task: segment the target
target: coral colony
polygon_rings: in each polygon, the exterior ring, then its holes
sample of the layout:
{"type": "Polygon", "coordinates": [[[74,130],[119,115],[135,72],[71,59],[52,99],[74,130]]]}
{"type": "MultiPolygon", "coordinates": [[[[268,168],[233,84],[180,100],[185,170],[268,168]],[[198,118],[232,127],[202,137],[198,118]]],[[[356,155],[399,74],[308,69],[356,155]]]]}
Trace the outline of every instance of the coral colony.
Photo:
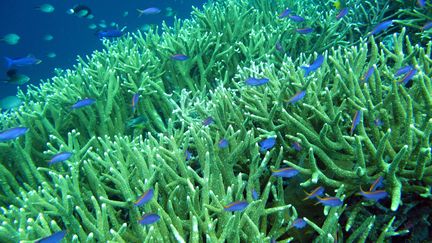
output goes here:
{"type": "Polygon", "coordinates": [[[139,32],[124,34],[115,41],[104,40],[105,50],[95,52],[88,58],[79,60],[74,68],[18,95],[23,102],[19,109],[1,114],[0,152],[1,210],[0,240],[6,242],[42,240],[48,242],[210,242],[378,242],[405,240],[413,242],[427,241],[430,228],[432,171],[431,152],[432,110],[432,87],[431,30],[426,24],[432,20],[430,1],[361,1],[340,1],[318,5],[313,1],[248,1],[227,0],[208,3],[202,10],[194,9],[190,20],[178,20],[172,27],[164,26],[162,32],[155,28],[145,34],[139,32]]]}

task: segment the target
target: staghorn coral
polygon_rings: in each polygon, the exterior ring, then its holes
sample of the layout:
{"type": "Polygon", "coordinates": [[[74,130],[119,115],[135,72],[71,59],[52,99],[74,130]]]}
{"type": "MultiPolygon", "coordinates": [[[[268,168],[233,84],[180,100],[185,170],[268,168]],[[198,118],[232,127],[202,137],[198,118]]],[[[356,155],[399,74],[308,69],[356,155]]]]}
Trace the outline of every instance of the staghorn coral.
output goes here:
{"type": "MultiPolygon", "coordinates": [[[[350,47],[350,39],[358,38],[362,31],[344,36],[336,33],[342,22],[332,26],[331,14],[315,23],[322,29],[319,36],[292,35],[294,24],[274,18],[286,6],[280,1],[273,5],[265,1],[228,1],[207,6],[203,11],[195,10],[193,20],[177,21],[172,28],[165,26],[162,36],[155,30],[145,35],[136,33],[116,42],[106,42],[106,50],[94,53],[87,61],[80,59],[74,71],[67,71],[20,96],[25,103],[17,112],[2,115],[1,120],[4,128],[19,124],[31,128],[24,138],[0,145],[1,218],[0,237],[3,241],[34,240],[63,229],[68,229],[67,240],[73,242],[175,242],[224,242],[261,242],[273,239],[290,241],[294,239],[319,242],[340,241],[383,241],[390,237],[408,233],[410,218],[396,212],[408,212],[430,202],[430,188],[432,183],[431,144],[431,43],[424,47],[410,43],[404,29],[393,37],[394,47],[390,49],[372,38],[360,40],[360,44],[350,47]],[[301,201],[304,197],[303,189],[308,189],[322,184],[329,195],[344,199],[344,206],[334,208],[317,206],[301,201]],[[391,198],[380,203],[364,202],[357,194],[359,185],[365,186],[381,174],[391,198]],[[128,102],[135,93],[142,95],[136,112],[148,121],[128,134],[124,123],[134,117],[128,102]],[[406,87],[397,83],[393,73],[408,63],[420,71],[406,87]],[[306,78],[300,66],[312,62],[316,56],[312,51],[324,52],[325,62],[321,68],[306,78]],[[287,180],[271,176],[270,169],[289,165],[299,170],[300,175],[287,180]],[[46,160],[59,151],[73,151],[73,158],[47,168],[46,160]],[[158,223],[143,228],[137,221],[144,212],[156,212],[162,217],[158,223]],[[222,207],[236,200],[246,200],[250,203],[244,212],[228,213],[222,207]],[[86,96],[98,99],[94,106],[72,111],[68,107],[77,100],[86,96]],[[155,188],[155,197],[143,207],[134,207],[134,200],[149,188],[155,188]],[[278,146],[264,153],[259,152],[258,142],[270,136],[276,136],[278,146]],[[259,87],[248,87],[243,82],[250,77],[267,77],[270,83],[259,87]],[[362,111],[361,121],[352,136],[349,132],[353,114],[358,110],[362,111]],[[300,90],[306,90],[306,97],[296,104],[288,104],[287,100],[300,90]],[[298,217],[304,218],[310,227],[301,231],[290,227],[298,217]],[[186,62],[173,62],[169,57],[176,53],[184,53],[192,58],[186,62]],[[371,65],[376,70],[367,83],[358,82],[371,65]],[[290,56],[276,52],[275,43],[280,39],[290,56]],[[229,147],[221,150],[216,143],[222,138],[229,140],[229,147]],[[210,116],[215,121],[208,126],[203,125],[202,120],[210,116]],[[297,151],[290,146],[292,142],[300,143],[303,150],[297,151]],[[383,127],[373,125],[376,118],[383,120],[383,127]],[[258,191],[259,199],[253,200],[252,189],[258,191]],[[189,161],[185,159],[186,149],[193,155],[189,161]]],[[[322,12],[315,8],[302,10],[297,2],[289,6],[313,19],[322,12]]]]}

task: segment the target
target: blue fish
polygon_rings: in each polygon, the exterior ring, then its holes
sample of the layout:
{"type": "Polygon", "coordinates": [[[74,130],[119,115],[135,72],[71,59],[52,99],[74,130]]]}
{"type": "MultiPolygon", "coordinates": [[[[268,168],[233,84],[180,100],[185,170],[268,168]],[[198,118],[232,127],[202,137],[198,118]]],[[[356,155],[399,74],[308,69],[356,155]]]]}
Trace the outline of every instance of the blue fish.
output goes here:
{"type": "Polygon", "coordinates": [[[292,226],[293,227],[298,229],[302,229],[303,228],[307,225],[306,221],[302,218],[297,218],[297,219],[293,221],[292,226]]]}
{"type": "Polygon", "coordinates": [[[247,207],[249,203],[246,201],[236,201],[224,206],[224,210],[228,212],[240,212],[242,211],[247,207]]]}
{"type": "Polygon", "coordinates": [[[259,196],[256,190],[254,189],[252,189],[251,192],[253,200],[258,200],[259,198],[259,196]]]}
{"type": "Polygon", "coordinates": [[[393,24],[393,20],[387,20],[389,21],[385,21],[380,23],[374,27],[372,31],[368,34],[368,36],[377,34],[381,32],[386,30],[388,28],[393,24]]]}
{"type": "Polygon", "coordinates": [[[214,119],[210,116],[208,117],[202,121],[202,125],[206,126],[210,125],[214,123],[214,119]]]}
{"type": "Polygon", "coordinates": [[[291,10],[287,8],[288,9],[286,9],[277,16],[280,18],[284,18],[288,16],[291,12],[291,10]]]}
{"type": "Polygon", "coordinates": [[[302,22],[306,20],[302,17],[297,15],[290,15],[289,18],[294,21],[297,22],[302,22]]]}
{"type": "Polygon", "coordinates": [[[303,199],[304,200],[315,198],[319,196],[322,196],[323,195],[325,190],[324,187],[320,186],[318,187],[312,191],[313,192],[307,193],[305,190],[305,192],[307,195],[308,196],[303,199]]]}
{"type": "Polygon", "coordinates": [[[0,133],[0,142],[4,142],[12,140],[17,138],[25,134],[29,129],[30,128],[22,127],[14,127],[16,128],[11,128],[4,131],[0,133]]]}
{"type": "Polygon", "coordinates": [[[416,69],[412,69],[407,73],[406,73],[404,77],[400,80],[399,79],[398,84],[402,84],[405,85],[416,75],[417,71],[416,69]]]}
{"type": "Polygon", "coordinates": [[[48,161],[48,165],[52,165],[57,163],[62,162],[69,159],[73,154],[74,153],[68,152],[61,152],[53,156],[49,162],[48,161]]]}
{"type": "Polygon", "coordinates": [[[102,39],[103,38],[117,38],[123,36],[124,32],[120,30],[116,29],[110,29],[106,30],[102,30],[97,33],[98,37],[98,38],[102,39]]]}
{"type": "Polygon", "coordinates": [[[275,44],[275,46],[276,50],[282,53],[285,53],[285,51],[281,43],[282,42],[277,41],[275,44]]]}
{"type": "Polygon", "coordinates": [[[374,122],[375,126],[379,127],[383,125],[384,124],[381,119],[378,118],[374,120],[374,122]]]}
{"type": "Polygon", "coordinates": [[[175,54],[171,56],[171,59],[177,61],[185,61],[189,59],[189,57],[183,54],[175,54]]]}
{"type": "Polygon", "coordinates": [[[376,190],[376,189],[381,187],[382,185],[383,187],[383,177],[381,176],[379,176],[371,185],[369,189],[370,192],[371,190],[371,192],[376,190]]]}
{"type": "Polygon", "coordinates": [[[55,233],[49,236],[36,241],[34,242],[37,243],[57,243],[61,242],[61,240],[65,237],[66,233],[66,231],[64,230],[55,233]]]}
{"type": "Polygon", "coordinates": [[[77,101],[74,105],[72,105],[71,109],[77,109],[92,105],[93,104],[97,101],[96,100],[92,98],[85,98],[85,99],[77,101]]]}
{"type": "Polygon", "coordinates": [[[154,194],[154,191],[151,187],[150,189],[143,193],[143,195],[136,200],[134,204],[136,206],[140,206],[145,204],[151,200],[153,198],[154,194]]]}
{"type": "Polygon", "coordinates": [[[228,140],[224,138],[222,138],[218,143],[218,147],[222,149],[227,148],[229,144],[228,140]]]}
{"type": "Polygon", "coordinates": [[[308,76],[309,74],[310,73],[317,70],[323,63],[324,61],[324,56],[322,55],[318,55],[317,59],[310,65],[308,66],[301,66],[302,70],[303,68],[305,72],[304,75],[304,77],[308,76]]]}
{"type": "Polygon", "coordinates": [[[417,0],[417,3],[420,8],[422,8],[426,6],[426,0],[417,0]]]}
{"type": "Polygon", "coordinates": [[[355,129],[360,122],[362,112],[360,111],[362,110],[357,110],[355,113],[355,114],[352,120],[352,123],[350,131],[350,135],[352,136],[355,129]]]}
{"type": "Polygon", "coordinates": [[[9,69],[14,66],[20,67],[24,66],[28,66],[40,64],[42,61],[32,56],[28,56],[24,57],[18,58],[13,58],[5,57],[7,64],[7,69],[9,69]]]}
{"type": "Polygon", "coordinates": [[[422,26],[421,30],[424,31],[429,29],[432,28],[432,21],[430,21],[426,23],[422,26]]]}
{"type": "Polygon", "coordinates": [[[291,146],[294,150],[298,151],[298,152],[302,150],[301,144],[297,142],[292,142],[291,146]]]}
{"type": "Polygon", "coordinates": [[[307,27],[305,28],[300,28],[296,29],[297,32],[301,34],[308,34],[313,32],[314,30],[313,28],[307,27]]]}
{"type": "Polygon", "coordinates": [[[272,168],[272,176],[286,178],[290,178],[296,176],[299,172],[299,171],[291,167],[286,167],[288,168],[282,168],[274,170],[272,168]]]}
{"type": "Polygon", "coordinates": [[[294,104],[295,103],[302,99],[306,95],[306,91],[305,90],[301,90],[299,91],[288,100],[288,103],[294,104]]]}
{"type": "Polygon", "coordinates": [[[257,78],[252,77],[248,78],[245,82],[247,85],[254,86],[258,86],[263,85],[269,82],[269,79],[267,78],[257,78]]]}
{"type": "Polygon", "coordinates": [[[375,70],[373,66],[371,67],[367,70],[367,71],[360,79],[361,82],[367,82],[370,77],[371,77],[374,72],[374,70],[375,70]]]}
{"type": "Polygon", "coordinates": [[[186,150],[185,153],[185,160],[188,161],[191,159],[192,155],[190,151],[186,150]]]}
{"type": "Polygon", "coordinates": [[[137,9],[138,13],[139,11],[139,16],[137,17],[141,17],[143,15],[155,15],[160,13],[162,11],[158,8],[154,7],[149,7],[151,8],[141,9],[137,9]]]}
{"type": "Polygon", "coordinates": [[[260,152],[264,152],[272,148],[273,148],[276,143],[276,139],[275,137],[271,137],[266,139],[265,139],[259,142],[260,150],[260,152]]]}
{"type": "Polygon", "coordinates": [[[362,195],[365,199],[370,200],[378,201],[388,196],[388,193],[384,190],[378,190],[367,192],[363,191],[360,187],[360,190],[359,195],[362,195]]]}
{"type": "Polygon", "coordinates": [[[336,197],[330,197],[322,198],[318,196],[317,195],[317,199],[320,201],[314,205],[320,203],[325,206],[335,207],[343,205],[343,201],[340,199],[336,197]]]}
{"type": "Polygon", "coordinates": [[[160,216],[158,214],[152,213],[147,213],[142,216],[140,220],[138,220],[138,223],[142,225],[147,225],[152,224],[160,220],[160,216]]]}
{"type": "Polygon", "coordinates": [[[342,9],[341,10],[337,15],[336,18],[338,20],[342,18],[348,14],[349,10],[348,8],[344,8],[342,9]]]}
{"type": "Polygon", "coordinates": [[[139,100],[139,96],[141,96],[137,93],[133,95],[132,100],[132,113],[135,113],[136,108],[139,100]]]}
{"type": "Polygon", "coordinates": [[[395,74],[395,77],[397,77],[405,74],[412,70],[414,68],[410,65],[409,65],[402,67],[397,70],[395,74]]]}

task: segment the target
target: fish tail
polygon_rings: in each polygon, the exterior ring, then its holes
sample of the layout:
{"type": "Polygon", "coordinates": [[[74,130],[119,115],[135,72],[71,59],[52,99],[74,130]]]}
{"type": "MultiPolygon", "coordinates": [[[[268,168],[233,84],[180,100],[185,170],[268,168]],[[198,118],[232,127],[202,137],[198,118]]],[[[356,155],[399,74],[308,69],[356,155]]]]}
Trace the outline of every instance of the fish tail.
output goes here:
{"type": "Polygon", "coordinates": [[[309,66],[301,66],[301,68],[305,71],[304,76],[304,77],[308,76],[311,71],[309,66]]]}
{"type": "Polygon", "coordinates": [[[11,58],[7,57],[5,57],[6,62],[6,66],[8,70],[9,69],[11,68],[13,64],[13,60],[11,58]]]}

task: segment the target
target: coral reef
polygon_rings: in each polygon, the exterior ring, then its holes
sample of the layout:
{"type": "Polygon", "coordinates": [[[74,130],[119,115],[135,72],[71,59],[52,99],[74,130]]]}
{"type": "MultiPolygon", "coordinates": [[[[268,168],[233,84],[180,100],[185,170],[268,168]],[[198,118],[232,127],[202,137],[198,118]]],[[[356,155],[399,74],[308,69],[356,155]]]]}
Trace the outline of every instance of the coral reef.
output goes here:
{"type": "Polygon", "coordinates": [[[229,1],[210,3],[201,10],[195,9],[190,20],[177,20],[173,27],[164,26],[161,35],[156,28],[145,34],[138,32],[113,42],[105,41],[106,49],[79,61],[73,70],[59,71],[56,77],[19,95],[23,102],[19,109],[0,116],[2,130],[19,126],[30,128],[25,135],[12,141],[0,143],[0,201],[1,211],[0,240],[7,242],[38,239],[66,229],[66,240],[73,242],[239,242],[290,241],[343,242],[386,241],[393,236],[423,241],[430,220],[432,173],[431,148],[432,116],[432,43],[412,45],[406,28],[393,27],[385,33],[392,34],[390,46],[380,42],[385,34],[366,36],[373,26],[387,18],[386,11],[372,12],[381,1],[346,1],[354,7],[346,19],[336,20],[337,10],[324,4],[312,4],[306,9],[297,1],[229,1]],[[381,175],[388,196],[380,201],[368,200],[357,194],[381,175]],[[314,200],[303,200],[307,192],[319,186],[324,187],[327,195],[343,201],[341,206],[314,205],[314,200]],[[307,18],[304,24],[277,17],[286,7],[307,18]],[[139,221],[143,213],[155,213],[161,217],[156,223],[144,227],[139,221]],[[313,63],[320,54],[324,57],[322,65],[307,76],[301,67],[313,63]],[[274,170],[289,167],[300,172],[291,178],[276,177],[274,170]],[[60,152],[71,152],[73,156],[62,162],[48,165],[47,161],[60,152]],[[151,188],[155,196],[142,206],[135,205],[136,199],[151,188]],[[226,206],[235,201],[248,201],[243,211],[230,212],[226,206]],[[415,75],[409,79],[394,76],[404,66],[410,66],[415,75]],[[96,99],[94,104],[77,109],[70,109],[74,103],[85,98],[96,99]],[[245,81],[252,77],[269,81],[258,86],[247,85],[245,81]],[[276,146],[262,149],[262,140],[276,137],[276,146]],[[305,35],[297,33],[296,28],[312,27],[315,32],[305,35]],[[296,219],[303,219],[308,225],[300,230],[294,223],[296,219]],[[175,54],[187,55],[187,60],[172,60],[175,54]],[[139,93],[138,103],[132,108],[129,101],[139,93]],[[222,138],[228,143],[224,146],[218,146],[222,138]],[[292,99],[301,90],[304,95],[292,99]]]}

